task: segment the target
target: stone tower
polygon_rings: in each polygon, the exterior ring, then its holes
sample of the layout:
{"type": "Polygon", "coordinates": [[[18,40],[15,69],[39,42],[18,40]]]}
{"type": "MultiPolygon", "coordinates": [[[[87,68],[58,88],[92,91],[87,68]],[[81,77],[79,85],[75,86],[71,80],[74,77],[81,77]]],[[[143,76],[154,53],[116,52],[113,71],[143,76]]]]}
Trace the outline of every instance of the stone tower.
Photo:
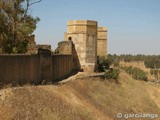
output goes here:
{"type": "Polygon", "coordinates": [[[103,56],[107,57],[107,28],[105,27],[98,27],[98,32],[97,45],[97,55],[101,57],[103,56]]]}
{"type": "Polygon", "coordinates": [[[81,67],[84,71],[88,71],[93,72],[95,70],[97,63],[97,23],[96,21],[84,20],[74,20],[72,21],[68,21],[68,29],[66,34],[65,32],[65,40],[71,40],[75,46],[75,50],[81,67]]]}

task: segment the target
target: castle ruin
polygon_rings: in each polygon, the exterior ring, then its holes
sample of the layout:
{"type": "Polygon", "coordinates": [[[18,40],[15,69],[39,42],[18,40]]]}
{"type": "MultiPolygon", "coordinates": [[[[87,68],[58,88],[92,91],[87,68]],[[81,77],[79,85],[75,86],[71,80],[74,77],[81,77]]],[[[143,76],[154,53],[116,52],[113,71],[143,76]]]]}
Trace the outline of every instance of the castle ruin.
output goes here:
{"type": "Polygon", "coordinates": [[[27,53],[28,54],[37,54],[38,53],[38,49],[44,49],[52,51],[51,50],[51,45],[37,44],[36,45],[35,39],[35,35],[31,35],[27,37],[28,42],[27,53]]]}
{"type": "Polygon", "coordinates": [[[45,81],[48,82],[54,81],[58,81],[67,77],[68,77],[81,70],[85,72],[95,72],[97,65],[97,56],[107,56],[107,29],[104,27],[98,27],[98,23],[96,21],[84,20],[72,20],[68,22],[68,27],[67,31],[64,35],[64,41],[58,42],[58,48],[52,53],[50,45],[37,45],[35,41],[35,35],[28,36],[28,50],[26,54],[1,54],[0,57],[0,85],[3,84],[17,83],[22,84],[30,83],[39,84],[45,81]]]}

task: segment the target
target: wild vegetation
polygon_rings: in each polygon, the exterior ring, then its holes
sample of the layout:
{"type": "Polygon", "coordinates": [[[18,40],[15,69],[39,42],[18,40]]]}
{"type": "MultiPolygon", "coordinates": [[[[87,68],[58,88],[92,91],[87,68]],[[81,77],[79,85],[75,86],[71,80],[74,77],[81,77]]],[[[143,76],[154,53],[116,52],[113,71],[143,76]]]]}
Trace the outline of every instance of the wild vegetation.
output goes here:
{"type": "Polygon", "coordinates": [[[129,74],[135,79],[138,80],[142,80],[147,81],[148,80],[147,75],[144,71],[139,68],[130,66],[128,67],[124,66],[126,67],[120,67],[124,70],[129,74]]]}
{"type": "Polygon", "coordinates": [[[120,71],[117,67],[117,69],[110,68],[112,69],[106,70],[105,71],[104,77],[107,79],[111,79],[118,80],[120,71]]]}
{"type": "Polygon", "coordinates": [[[148,68],[155,69],[160,69],[160,56],[151,56],[153,57],[149,56],[151,57],[146,58],[144,62],[146,67],[148,68]]]}
{"type": "Polygon", "coordinates": [[[30,6],[41,1],[42,0],[37,1],[31,0],[1,0],[0,3],[0,46],[0,52],[5,53],[25,53],[27,50],[27,46],[28,44],[27,39],[26,37],[32,34],[36,27],[37,22],[40,20],[38,17],[34,18],[34,17],[30,15],[28,11],[30,6]]]}
{"type": "Polygon", "coordinates": [[[114,61],[106,58],[107,57],[99,57],[98,60],[98,70],[96,71],[101,72],[105,72],[104,77],[107,79],[112,79],[117,80],[119,77],[120,70],[119,70],[117,62],[114,61]],[[114,67],[113,69],[111,66],[112,64],[114,67]]]}
{"type": "Polygon", "coordinates": [[[132,55],[128,54],[124,55],[125,54],[121,55],[117,55],[115,54],[113,55],[109,54],[108,57],[109,61],[113,61],[111,62],[114,63],[118,65],[121,64],[120,66],[133,77],[136,79],[139,79],[147,81],[147,79],[150,80],[158,80],[160,77],[160,55],[132,55]],[[140,62],[142,66],[141,67],[139,66],[138,65],[140,65],[140,62]],[[135,64],[137,63],[137,66],[135,64]]]}
{"type": "Polygon", "coordinates": [[[160,78],[160,70],[156,69],[151,69],[150,72],[150,74],[154,76],[156,79],[157,80],[159,80],[160,78]]]}
{"type": "Polygon", "coordinates": [[[158,80],[160,77],[160,55],[129,55],[131,54],[127,55],[118,55],[114,54],[114,55],[109,54],[107,57],[108,58],[103,57],[99,57],[98,62],[98,71],[101,72],[105,72],[105,77],[108,79],[118,79],[119,71],[119,66],[122,69],[123,69],[128,73],[135,79],[138,80],[142,80],[146,81],[148,80],[148,76],[153,76],[153,77],[149,79],[155,80],[158,80]],[[119,65],[121,61],[124,61],[126,63],[137,62],[139,63],[140,61],[144,62],[145,67],[150,69],[148,73],[148,71],[145,71],[138,66],[120,66],[119,65]]]}

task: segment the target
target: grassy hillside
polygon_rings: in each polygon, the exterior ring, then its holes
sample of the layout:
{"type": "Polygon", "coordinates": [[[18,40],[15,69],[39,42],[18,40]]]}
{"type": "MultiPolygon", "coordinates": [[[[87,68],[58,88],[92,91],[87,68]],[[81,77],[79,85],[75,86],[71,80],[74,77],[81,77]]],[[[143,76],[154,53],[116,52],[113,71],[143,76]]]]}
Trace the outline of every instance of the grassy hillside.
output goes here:
{"type": "Polygon", "coordinates": [[[33,120],[112,120],[116,119],[117,113],[149,113],[160,114],[160,103],[158,94],[160,93],[159,87],[142,81],[137,81],[132,79],[129,75],[122,71],[120,75],[119,84],[111,80],[109,81],[105,81],[100,78],[91,78],[74,80],[64,84],[57,85],[35,86],[29,86],[31,85],[21,87],[11,88],[5,88],[0,90],[0,114],[1,120],[11,120],[16,119],[14,120],[20,119],[20,120],[24,119],[33,120]]]}
{"type": "Polygon", "coordinates": [[[152,80],[151,81],[155,79],[153,75],[150,74],[150,70],[152,70],[150,68],[146,68],[145,63],[144,65],[144,61],[134,61],[128,62],[120,61],[120,65],[123,66],[127,66],[127,67],[131,66],[134,67],[139,68],[145,72],[147,73],[148,79],[148,80],[152,80]]]}

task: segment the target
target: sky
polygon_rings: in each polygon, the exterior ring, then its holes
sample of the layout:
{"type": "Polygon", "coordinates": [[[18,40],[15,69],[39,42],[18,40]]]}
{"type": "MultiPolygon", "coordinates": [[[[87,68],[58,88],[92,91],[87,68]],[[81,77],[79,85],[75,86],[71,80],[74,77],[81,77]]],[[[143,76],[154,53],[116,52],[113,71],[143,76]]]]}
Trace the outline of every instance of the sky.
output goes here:
{"type": "Polygon", "coordinates": [[[91,20],[98,21],[98,26],[103,26],[107,27],[108,31],[108,54],[133,54],[160,55],[160,0],[42,0],[41,2],[32,6],[29,10],[29,14],[35,17],[37,16],[42,20],[37,24],[37,28],[34,33],[36,37],[36,44],[51,44],[53,51],[57,46],[59,42],[64,40],[64,34],[67,30],[67,20],[91,20]]]}

